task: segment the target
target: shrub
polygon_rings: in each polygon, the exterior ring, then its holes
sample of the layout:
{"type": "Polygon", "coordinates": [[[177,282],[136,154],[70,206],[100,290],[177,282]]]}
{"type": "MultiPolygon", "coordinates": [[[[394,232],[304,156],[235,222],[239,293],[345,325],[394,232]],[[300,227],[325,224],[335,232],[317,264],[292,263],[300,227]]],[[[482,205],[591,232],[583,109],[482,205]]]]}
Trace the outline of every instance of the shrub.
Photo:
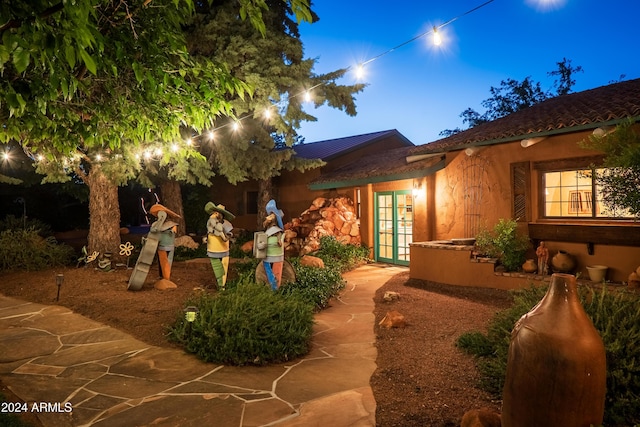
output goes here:
{"type": "Polygon", "coordinates": [[[206,245],[202,244],[194,249],[183,246],[179,246],[175,247],[174,257],[174,261],[183,261],[198,258],[203,258],[207,257],[207,252],[206,245]]]}
{"type": "Polygon", "coordinates": [[[320,248],[315,254],[315,256],[322,258],[327,267],[336,267],[341,273],[352,269],[368,259],[369,250],[364,246],[349,244],[344,244],[340,242],[333,236],[325,236],[320,238],[320,248]]]}
{"type": "MultiPolygon", "coordinates": [[[[640,407],[637,403],[640,399],[640,320],[640,300],[638,296],[623,291],[610,293],[605,286],[600,290],[595,290],[591,287],[581,286],[578,291],[585,310],[599,332],[605,345],[607,361],[607,391],[605,407],[605,426],[626,426],[640,423],[640,407]]],[[[533,308],[542,298],[546,292],[546,287],[532,287],[514,292],[514,302],[513,306],[496,314],[489,324],[487,335],[476,332],[466,333],[459,337],[457,345],[469,353],[477,357],[477,363],[481,376],[481,387],[498,397],[502,394],[506,372],[507,356],[511,332],[517,320],[533,308]]]]}
{"type": "Polygon", "coordinates": [[[481,230],[476,236],[476,247],[478,251],[490,257],[498,258],[507,271],[517,271],[525,261],[526,253],[530,246],[529,238],[518,233],[516,220],[511,219],[500,219],[491,232],[486,229],[481,230]]]}
{"type": "Polygon", "coordinates": [[[267,286],[256,284],[246,280],[231,289],[216,295],[204,294],[186,303],[198,307],[199,312],[194,322],[190,323],[180,316],[169,332],[170,339],[184,345],[187,351],[194,353],[204,361],[237,365],[279,363],[299,357],[308,353],[313,325],[313,313],[310,305],[304,302],[295,295],[283,296],[274,292],[267,286]]]}
{"type": "Polygon", "coordinates": [[[281,287],[278,292],[284,296],[296,295],[304,301],[313,306],[314,310],[318,311],[327,307],[330,299],[337,294],[340,290],[344,288],[344,281],[339,270],[335,267],[318,268],[300,265],[299,259],[292,259],[291,262],[296,272],[296,281],[281,287]]]}
{"type": "Polygon", "coordinates": [[[25,270],[29,271],[40,270],[56,266],[61,266],[70,264],[74,258],[74,250],[69,245],[60,244],[51,236],[46,238],[39,235],[37,230],[33,228],[23,229],[7,230],[0,232],[0,270],[25,270]]]}
{"type": "Polygon", "coordinates": [[[17,230],[21,229],[26,230],[31,229],[36,231],[39,235],[44,237],[53,235],[53,231],[49,225],[36,218],[15,217],[14,215],[7,215],[4,219],[0,220],[0,231],[11,230],[17,230]]]}

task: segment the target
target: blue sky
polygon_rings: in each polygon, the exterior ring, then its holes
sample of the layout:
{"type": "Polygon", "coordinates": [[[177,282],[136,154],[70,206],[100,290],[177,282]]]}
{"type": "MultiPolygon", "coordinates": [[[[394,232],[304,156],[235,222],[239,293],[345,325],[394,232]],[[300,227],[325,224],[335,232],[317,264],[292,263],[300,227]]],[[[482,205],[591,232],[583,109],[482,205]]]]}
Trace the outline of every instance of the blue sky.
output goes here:
{"type": "MultiPolygon", "coordinates": [[[[369,85],[357,97],[358,114],[354,118],[329,107],[307,108],[319,121],[304,123],[300,131],[307,143],[395,128],[417,145],[440,139],[439,131],[463,126],[460,113],[470,107],[482,113],[481,101],[488,98],[490,86],[500,86],[501,80],[512,78],[520,81],[528,76],[542,83],[543,89],[551,89],[553,81],[546,73],[557,69],[556,63],[568,58],[573,66],[582,66],[585,72],[575,75],[574,92],[609,84],[624,74],[626,80],[640,78],[640,57],[637,53],[637,20],[640,15],[640,0],[496,0],[467,15],[460,16],[487,0],[416,0],[405,2],[373,2],[369,0],[315,0],[314,9],[321,19],[318,23],[300,25],[306,57],[317,58],[315,73],[322,73],[356,65],[379,55],[383,55],[367,64],[363,81],[369,85]],[[456,17],[455,21],[441,29],[444,41],[439,48],[433,46],[431,34],[386,53],[393,48],[456,17]]],[[[355,82],[355,73],[350,73],[339,83],[348,84],[355,82]]]]}

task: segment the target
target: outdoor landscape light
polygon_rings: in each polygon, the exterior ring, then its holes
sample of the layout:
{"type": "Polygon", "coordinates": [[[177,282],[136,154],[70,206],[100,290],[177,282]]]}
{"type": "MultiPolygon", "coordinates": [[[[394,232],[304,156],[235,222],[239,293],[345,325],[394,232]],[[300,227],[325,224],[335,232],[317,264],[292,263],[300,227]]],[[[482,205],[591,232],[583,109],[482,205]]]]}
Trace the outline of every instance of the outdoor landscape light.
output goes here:
{"type": "Polygon", "coordinates": [[[184,309],[185,315],[185,320],[190,323],[194,322],[196,318],[199,311],[198,307],[193,306],[189,306],[184,309]]]}
{"type": "Polygon", "coordinates": [[[56,274],[55,281],[56,281],[57,289],[57,294],[56,301],[59,301],[60,289],[63,283],[64,279],[64,275],[60,273],[61,274],[56,274]]]}

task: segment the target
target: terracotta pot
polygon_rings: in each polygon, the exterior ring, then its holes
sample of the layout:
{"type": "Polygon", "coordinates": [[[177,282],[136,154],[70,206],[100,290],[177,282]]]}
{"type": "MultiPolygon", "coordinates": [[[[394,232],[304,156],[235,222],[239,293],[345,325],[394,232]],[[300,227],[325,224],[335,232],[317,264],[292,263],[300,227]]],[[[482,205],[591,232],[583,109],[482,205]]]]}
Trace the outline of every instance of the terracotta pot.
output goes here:
{"type": "Polygon", "coordinates": [[[567,252],[560,249],[557,254],[552,257],[551,263],[554,272],[561,273],[568,273],[572,272],[575,267],[575,260],[573,256],[567,252]]]}
{"type": "Polygon", "coordinates": [[[541,301],[518,321],[513,330],[509,349],[505,384],[503,394],[502,427],[529,427],[550,426],[579,427],[602,424],[606,389],[606,358],[603,342],[578,299],[575,275],[553,274],[549,289],[541,301]]]}
{"type": "Polygon", "coordinates": [[[527,259],[523,265],[522,266],[523,271],[526,273],[533,273],[537,272],[537,268],[538,268],[536,261],[532,259],[527,259]]]}

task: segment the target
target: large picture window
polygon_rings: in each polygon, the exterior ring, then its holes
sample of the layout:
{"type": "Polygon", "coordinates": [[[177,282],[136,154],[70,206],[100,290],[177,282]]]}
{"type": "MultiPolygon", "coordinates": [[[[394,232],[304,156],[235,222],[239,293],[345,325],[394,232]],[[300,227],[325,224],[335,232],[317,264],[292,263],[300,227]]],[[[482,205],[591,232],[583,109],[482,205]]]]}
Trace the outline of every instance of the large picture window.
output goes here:
{"type": "Polygon", "coordinates": [[[572,170],[548,171],[542,174],[543,197],[544,203],[544,217],[601,218],[615,218],[630,219],[634,217],[626,210],[617,210],[606,205],[602,199],[600,190],[594,178],[594,172],[598,174],[605,173],[606,169],[576,169],[572,170]]]}

